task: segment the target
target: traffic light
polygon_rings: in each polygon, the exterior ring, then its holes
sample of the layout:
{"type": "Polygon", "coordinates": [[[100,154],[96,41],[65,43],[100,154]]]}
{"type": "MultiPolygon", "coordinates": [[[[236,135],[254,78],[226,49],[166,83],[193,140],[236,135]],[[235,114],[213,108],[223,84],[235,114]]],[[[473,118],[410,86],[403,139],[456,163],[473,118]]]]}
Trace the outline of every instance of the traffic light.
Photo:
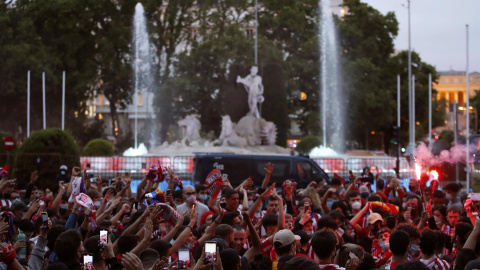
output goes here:
{"type": "Polygon", "coordinates": [[[396,144],[394,145],[398,145],[400,142],[400,127],[396,126],[394,126],[392,130],[392,136],[391,143],[396,144]]]}

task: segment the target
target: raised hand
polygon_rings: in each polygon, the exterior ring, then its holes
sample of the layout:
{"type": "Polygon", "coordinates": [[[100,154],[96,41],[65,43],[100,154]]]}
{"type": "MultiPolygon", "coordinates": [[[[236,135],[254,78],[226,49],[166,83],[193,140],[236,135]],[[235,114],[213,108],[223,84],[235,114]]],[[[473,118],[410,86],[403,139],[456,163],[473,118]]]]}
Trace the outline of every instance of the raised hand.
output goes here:
{"type": "Polygon", "coordinates": [[[271,195],[273,191],[275,188],[276,183],[273,183],[272,186],[259,196],[262,196],[260,197],[264,199],[271,195]]]}
{"type": "Polygon", "coordinates": [[[73,167],[72,170],[72,176],[77,177],[75,176],[79,176],[80,173],[81,175],[81,169],[78,167],[73,167]]]}
{"type": "Polygon", "coordinates": [[[273,173],[274,164],[270,162],[269,161],[266,165],[266,168],[264,168],[265,172],[270,175],[273,173]]]}
{"type": "Polygon", "coordinates": [[[122,257],[122,263],[124,266],[126,270],[134,270],[143,269],[143,266],[140,260],[135,254],[127,252],[122,257]]]}
{"type": "Polygon", "coordinates": [[[30,178],[30,182],[33,186],[35,183],[38,179],[38,171],[35,171],[31,173],[30,178]]]}

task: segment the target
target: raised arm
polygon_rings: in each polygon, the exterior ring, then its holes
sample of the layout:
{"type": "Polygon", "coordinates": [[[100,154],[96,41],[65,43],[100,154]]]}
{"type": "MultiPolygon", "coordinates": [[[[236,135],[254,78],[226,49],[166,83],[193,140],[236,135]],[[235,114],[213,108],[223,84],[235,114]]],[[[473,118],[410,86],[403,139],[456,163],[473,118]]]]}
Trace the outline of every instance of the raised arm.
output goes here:
{"type": "Polygon", "coordinates": [[[153,228],[153,224],[151,220],[149,218],[145,224],[143,228],[143,237],[139,244],[133,249],[132,249],[131,253],[132,253],[138,256],[142,250],[143,250],[149,247],[150,241],[151,235],[152,237],[153,228]]]}
{"type": "Polygon", "coordinates": [[[57,194],[57,195],[54,200],[51,206],[51,209],[54,209],[58,211],[59,205],[60,207],[62,197],[63,195],[66,191],[64,186],[63,185],[63,181],[60,181],[59,184],[59,188],[57,194]]]}
{"type": "Polygon", "coordinates": [[[327,214],[332,210],[328,207],[327,202],[327,201],[330,196],[330,194],[337,192],[338,191],[334,188],[329,188],[325,193],[322,199],[321,205],[325,213],[327,214]]]}
{"type": "Polygon", "coordinates": [[[181,214],[177,221],[177,222],[173,228],[161,239],[168,242],[170,242],[171,241],[177,232],[183,224],[185,218],[188,214],[188,211],[186,211],[182,214],[181,214]]]}
{"type": "Polygon", "coordinates": [[[192,231],[193,233],[193,225],[194,227],[197,219],[196,209],[194,208],[190,215],[190,221],[188,225],[182,232],[178,237],[172,244],[171,252],[173,253],[177,252],[177,250],[183,246],[189,236],[192,231]]]}
{"type": "Polygon", "coordinates": [[[261,189],[266,189],[270,181],[271,174],[273,173],[274,164],[270,162],[269,161],[266,165],[266,169],[265,167],[264,169],[266,173],[266,174],[261,186],[261,189]]]}
{"type": "MultiPolygon", "coordinates": [[[[275,182],[274,184],[257,198],[252,206],[247,212],[251,219],[252,218],[253,218],[255,213],[260,206],[264,199],[265,199],[272,194],[275,187],[275,182]]],[[[283,206],[282,204],[282,208],[283,210],[283,206]]]]}
{"type": "Polygon", "coordinates": [[[352,225],[356,232],[360,232],[362,229],[361,225],[358,224],[358,223],[363,215],[364,215],[367,210],[369,209],[370,205],[368,202],[363,209],[354,216],[350,222],[351,226],[352,225]]]}
{"type": "Polygon", "coordinates": [[[253,246],[249,248],[244,255],[250,263],[251,260],[252,261],[255,255],[261,252],[261,241],[260,237],[255,229],[255,228],[247,212],[242,212],[242,215],[245,223],[247,224],[248,230],[250,234],[252,245],[253,246]]]}
{"type": "Polygon", "coordinates": [[[209,240],[214,233],[219,224],[221,224],[222,218],[223,220],[224,212],[222,208],[221,208],[219,204],[218,205],[219,210],[220,208],[219,214],[212,224],[207,227],[204,234],[198,241],[201,245],[202,244],[206,241],[209,240]]]}

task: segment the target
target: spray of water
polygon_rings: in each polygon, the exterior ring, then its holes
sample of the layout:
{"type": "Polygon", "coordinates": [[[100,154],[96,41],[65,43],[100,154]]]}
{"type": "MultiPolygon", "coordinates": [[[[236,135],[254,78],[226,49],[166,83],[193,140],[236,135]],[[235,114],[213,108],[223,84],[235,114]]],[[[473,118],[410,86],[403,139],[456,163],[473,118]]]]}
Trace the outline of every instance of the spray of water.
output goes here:
{"type": "Polygon", "coordinates": [[[320,53],[321,69],[321,117],[323,137],[323,148],[330,146],[337,151],[344,152],[345,143],[344,136],[344,113],[345,107],[342,101],[343,99],[340,86],[341,78],[341,74],[339,70],[339,54],[335,27],[332,12],[330,8],[330,0],[319,0],[320,13],[319,28],[320,53]]]}
{"type": "MultiPolygon", "coordinates": [[[[134,102],[137,104],[138,94],[142,93],[144,107],[145,106],[146,115],[149,116],[152,110],[150,97],[154,95],[149,95],[155,88],[152,73],[152,52],[147,29],[144,9],[141,3],[136,4],[133,23],[134,27],[133,30],[133,39],[132,41],[135,53],[134,58],[135,95],[134,102]]],[[[153,119],[147,119],[145,123],[145,131],[147,135],[143,137],[149,138],[150,148],[154,147],[156,143],[156,125],[153,119]]],[[[137,116],[135,118],[135,149],[138,146],[137,139],[138,126],[137,121],[137,116]]],[[[135,107],[136,112],[134,113],[137,115],[137,107],[135,107]]]]}

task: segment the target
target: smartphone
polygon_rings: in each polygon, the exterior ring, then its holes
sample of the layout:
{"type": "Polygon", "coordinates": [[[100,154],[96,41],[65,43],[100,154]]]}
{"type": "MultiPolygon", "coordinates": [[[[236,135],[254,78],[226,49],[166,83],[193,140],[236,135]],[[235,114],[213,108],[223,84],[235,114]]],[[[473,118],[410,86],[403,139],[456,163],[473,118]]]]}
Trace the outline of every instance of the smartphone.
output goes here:
{"type": "Polygon", "coordinates": [[[84,255],[83,258],[83,270],[93,270],[93,257],[90,255],[84,255]]]}
{"type": "Polygon", "coordinates": [[[166,197],[167,196],[171,195],[171,190],[169,189],[167,189],[165,195],[166,193],[166,197]]]}
{"type": "Polygon", "coordinates": [[[184,270],[188,268],[190,264],[190,253],[189,249],[179,249],[178,254],[178,269],[184,270]]]}
{"type": "Polygon", "coordinates": [[[196,204],[193,204],[191,209],[192,213],[195,208],[196,204]]]}
{"type": "Polygon", "coordinates": [[[136,210],[138,210],[138,202],[134,202],[132,205],[132,208],[136,210]]]}
{"type": "Polygon", "coordinates": [[[310,203],[309,202],[305,202],[304,205],[304,213],[306,213],[310,208],[310,203]]]}
{"type": "Polygon", "coordinates": [[[222,174],[222,179],[224,180],[228,179],[228,174],[222,174]]]}
{"type": "Polygon", "coordinates": [[[99,246],[103,247],[107,244],[108,240],[108,231],[104,230],[100,230],[100,241],[99,246]]]}
{"type": "Polygon", "coordinates": [[[48,216],[47,212],[42,212],[41,215],[43,223],[44,226],[48,227],[48,216]]]}
{"type": "Polygon", "coordinates": [[[205,244],[205,263],[215,262],[216,260],[216,249],[217,251],[216,245],[217,243],[213,241],[207,241],[205,244]]]}

